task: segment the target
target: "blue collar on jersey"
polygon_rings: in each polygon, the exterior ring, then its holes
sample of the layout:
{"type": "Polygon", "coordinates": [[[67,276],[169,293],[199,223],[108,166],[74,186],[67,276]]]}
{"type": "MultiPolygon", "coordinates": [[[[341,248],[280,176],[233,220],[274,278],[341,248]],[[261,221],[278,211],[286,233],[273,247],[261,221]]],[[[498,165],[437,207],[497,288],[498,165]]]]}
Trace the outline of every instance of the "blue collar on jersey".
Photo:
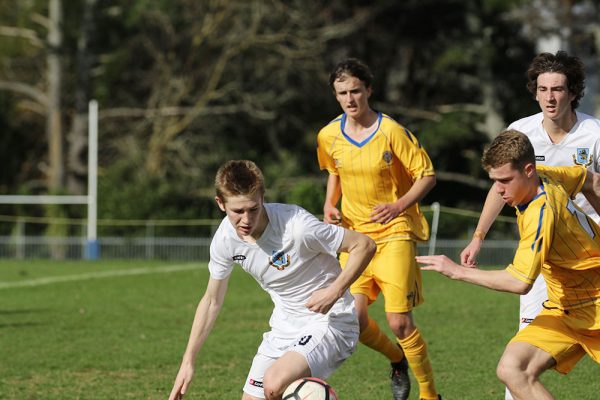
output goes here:
{"type": "Polygon", "coordinates": [[[347,117],[345,113],[342,115],[341,122],[341,130],[344,137],[351,143],[358,147],[362,147],[370,141],[377,132],[379,129],[381,124],[382,118],[382,113],[378,111],[378,119],[377,126],[373,133],[371,134],[365,139],[361,142],[358,142],[354,140],[345,133],[345,127],[346,119],[347,117]]]}
{"type": "Polygon", "coordinates": [[[521,212],[525,211],[529,204],[535,200],[539,197],[546,194],[544,186],[542,182],[540,182],[540,184],[541,192],[538,194],[532,199],[527,203],[521,205],[517,205],[516,208],[521,212]]]}

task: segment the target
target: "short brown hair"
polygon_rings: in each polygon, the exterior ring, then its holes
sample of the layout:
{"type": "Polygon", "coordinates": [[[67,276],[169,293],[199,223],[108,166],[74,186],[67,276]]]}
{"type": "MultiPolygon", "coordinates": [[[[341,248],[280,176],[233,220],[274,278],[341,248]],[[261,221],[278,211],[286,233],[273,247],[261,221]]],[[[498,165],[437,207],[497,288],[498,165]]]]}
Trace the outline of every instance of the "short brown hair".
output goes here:
{"type": "Polygon", "coordinates": [[[488,171],[492,168],[497,168],[505,164],[510,163],[513,169],[523,169],[527,163],[531,163],[535,164],[535,153],[532,144],[526,135],[516,130],[505,130],[496,137],[485,151],[482,158],[482,164],[484,169],[488,171]]]}
{"type": "Polygon", "coordinates": [[[560,73],[566,76],[567,80],[567,90],[575,96],[570,105],[574,111],[579,105],[579,100],[584,96],[585,82],[585,68],[583,63],[577,56],[570,56],[564,51],[559,51],[555,54],[547,53],[542,53],[535,57],[532,61],[527,72],[527,76],[528,80],[527,87],[535,98],[537,91],[537,80],[538,76],[544,73],[553,72],[560,73]]]}
{"type": "Polygon", "coordinates": [[[355,58],[350,58],[338,63],[330,74],[329,81],[330,87],[335,90],[333,85],[335,81],[344,75],[355,77],[364,83],[365,87],[369,88],[371,86],[373,79],[373,75],[368,66],[361,61],[355,58]]]}
{"type": "Polygon", "coordinates": [[[215,179],[215,188],[217,197],[225,203],[227,197],[237,196],[241,195],[246,196],[251,196],[257,193],[264,195],[265,191],[264,180],[263,175],[261,171],[254,162],[247,160],[230,160],[223,164],[217,172],[215,179]]]}

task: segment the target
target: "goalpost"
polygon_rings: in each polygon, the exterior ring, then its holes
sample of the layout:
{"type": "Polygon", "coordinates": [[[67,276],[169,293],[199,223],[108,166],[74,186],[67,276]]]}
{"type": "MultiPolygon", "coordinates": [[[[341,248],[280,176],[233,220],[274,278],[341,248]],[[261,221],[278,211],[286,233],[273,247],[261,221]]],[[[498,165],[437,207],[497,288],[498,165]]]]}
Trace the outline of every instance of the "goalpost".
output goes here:
{"type": "Polygon", "coordinates": [[[88,128],[88,186],[87,195],[0,195],[0,204],[87,204],[87,233],[84,257],[89,260],[97,260],[100,255],[100,248],[97,236],[97,191],[98,137],[98,104],[96,100],[89,101],[88,128]]]}

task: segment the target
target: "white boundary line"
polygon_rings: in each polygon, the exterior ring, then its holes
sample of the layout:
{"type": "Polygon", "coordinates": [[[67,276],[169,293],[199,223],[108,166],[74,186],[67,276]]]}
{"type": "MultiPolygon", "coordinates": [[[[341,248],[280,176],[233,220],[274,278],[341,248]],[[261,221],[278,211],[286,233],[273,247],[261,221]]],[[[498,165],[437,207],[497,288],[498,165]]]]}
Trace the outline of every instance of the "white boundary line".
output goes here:
{"type": "Polygon", "coordinates": [[[34,287],[58,283],[78,281],[124,276],[130,276],[160,273],[166,273],[182,271],[187,271],[202,268],[199,264],[186,264],[182,265],[176,265],[153,268],[149,267],[121,270],[101,271],[74,275],[70,275],[32,279],[28,280],[12,282],[0,282],[0,290],[5,289],[27,287],[34,287]]]}

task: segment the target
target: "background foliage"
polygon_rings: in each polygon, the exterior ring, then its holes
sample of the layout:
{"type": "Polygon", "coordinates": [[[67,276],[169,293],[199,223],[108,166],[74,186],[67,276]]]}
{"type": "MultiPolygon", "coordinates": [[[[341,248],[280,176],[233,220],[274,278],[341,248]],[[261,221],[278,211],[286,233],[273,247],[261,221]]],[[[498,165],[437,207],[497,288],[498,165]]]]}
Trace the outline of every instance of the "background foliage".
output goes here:
{"type": "MultiPolygon", "coordinates": [[[[438,184],[425,200],[426,204],[436,201],[448,206],[478,209],[488,184],[478,162],[483,146],[511,121],[538,110],[525,88],[524,72],[543,35],[559,35],[564,47],[576,54],[596,54],[594,38],[598,36],[597,1],[478,0],[336,1],[231,0],[225,1],[79,0],[17,0],[0,3],[0,158],[0,193],[86,193],[87,101],[97,98],[100,106],[100,137],[99,218],[208,218],[220,215],[213,205],[212,180],[217,167],[226,159],[246,158],[255,160],[264,170],[269,187],[268,200],[299,203],[314,213],[321,213],[326,175],[318,170],[315,152],[317,131],[340,112],[327,84],[328,71],[342,58],[353,55],[366,61],[376,75],[372,106],[396,118],[416,134],[431,155],[438,174],[438,184]]],[[[51,214],[81,217],[82,208],[71,207],[51,214]]],[[[18,214],[19,207],[2,206],[2,214],[18,214]]],[[[50,211],[41,208],[29,213],[47,215],[50,211]]]]}

